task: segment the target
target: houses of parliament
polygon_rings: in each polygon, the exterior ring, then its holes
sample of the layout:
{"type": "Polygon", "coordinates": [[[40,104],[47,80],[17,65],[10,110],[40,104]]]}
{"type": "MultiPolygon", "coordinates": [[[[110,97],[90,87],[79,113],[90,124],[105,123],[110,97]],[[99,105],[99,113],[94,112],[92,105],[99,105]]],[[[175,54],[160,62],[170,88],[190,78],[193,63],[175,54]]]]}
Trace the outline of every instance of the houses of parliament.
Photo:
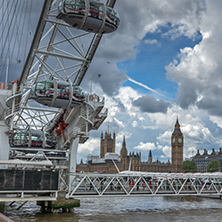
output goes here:
{"type": "Polygon", "coordinates": [[[87,156],[87,163],[82,163],[82,159],[80,164],[77,165],[77,171],[92,172],[118,173],[117,169],[118,167],[119,171],[130,170],[134,171],[157,172],[181,172],[182,168],[183,160],[183,147],[184,141],[183,134],[180,129],[180,125],[178,119],[177,120],[171,138],[171,162],[164,163],[157,160],[155,163],[152,159],[152,153],[150,149],[148,157],[146,162],[141,162],[141,152],[133,153],[128,153],[126,145],[125,137],[123,138],[122,147],[119,155],[115,153],[115,132],[112,137],[111,133],[107,132],[105,134],[101,133],[100,147],[100,156],[92,155],[87,156]]]}

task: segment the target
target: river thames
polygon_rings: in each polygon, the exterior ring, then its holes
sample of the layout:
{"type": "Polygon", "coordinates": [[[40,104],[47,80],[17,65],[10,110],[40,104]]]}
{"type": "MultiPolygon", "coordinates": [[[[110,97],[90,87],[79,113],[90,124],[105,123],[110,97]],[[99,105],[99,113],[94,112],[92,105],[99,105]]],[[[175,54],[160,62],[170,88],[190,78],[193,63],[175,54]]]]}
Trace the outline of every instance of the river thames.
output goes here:
{"type": "Polygon", "coordinates": [[[221,221],[222,215],[222,200],[218,199],[187,197],[114,197],[110,198],[105,197],[101,198],[81,199],[81,205],[79,208],[75,208],[75,213],[62,213],[44,214],[40,213],[40,208],[33,202],[28,203],[22,207],[19,211],[15,210],[16,204],[12,209],[7,205],[5,214],[16,222],[26,221],[45,222],[100,222],[106,221],[111,222],[115,221],[122,222],[147,221],[170,222],[174,221],[177,222],[190,221],[194,222],[207,221],[221,221]]]}

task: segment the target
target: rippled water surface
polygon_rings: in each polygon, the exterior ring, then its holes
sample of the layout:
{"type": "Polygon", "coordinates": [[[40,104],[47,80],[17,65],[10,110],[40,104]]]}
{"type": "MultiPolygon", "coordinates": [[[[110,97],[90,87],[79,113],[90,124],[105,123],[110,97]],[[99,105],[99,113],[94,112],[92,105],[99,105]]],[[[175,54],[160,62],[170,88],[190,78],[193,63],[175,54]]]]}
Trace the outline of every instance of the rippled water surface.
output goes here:
{"type": "Polygon", "coordinates": [[[56,221],[65,222],[89,222],[93,221],[97,222],[102,221],[110,222],[113,221],[124,222],[128,221],[132,222],[136,221],[169,222],[175,221],[179,222],[190,221],[195,222],[206,221],[217,222],[222,220],[222,200],[218,199],[203,198],[161,197],[111,197],[113,198],[104,197],[102,198],[81,199],[81,204],[80,208],[75,208],[75,213],[62,213],[44,214],[40,213],[40,208],[33,202],[28,203],[22,207],[19,211],[15,209],[18,203],[13,206],[13,208],[6,206],[6,215],[17,222],[25,221],[48,222],[58,222],[56,221]]]}

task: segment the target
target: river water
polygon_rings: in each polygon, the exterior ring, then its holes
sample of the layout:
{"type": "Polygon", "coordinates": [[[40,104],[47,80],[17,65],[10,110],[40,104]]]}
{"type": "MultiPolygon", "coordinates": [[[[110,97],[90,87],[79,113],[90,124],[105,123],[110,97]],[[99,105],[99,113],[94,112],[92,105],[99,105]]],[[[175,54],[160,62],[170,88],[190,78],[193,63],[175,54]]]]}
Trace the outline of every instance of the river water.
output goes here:
{"type": "Polygon", "coordinates": [[[16,204],[11,208],[7,204],[5,214],[16,222],[36,221],[35,222],[79,222],[111,222],[115,221],[120,222],[142,222],[146,221],[157,222],[182,222],[186,221],[199,222],[204,221],[217,222],[222,220],[222,200],[218,199],[189,197],[110,197],[112,198],[104,197],[102,198],[87,198],[81,199],[81,206],[75,209],[75,213],[64,213],[42,214],[39,207],[35,205],[35,202],[30,202],[23,206],[19,211],[15,210],[16,204]]]}

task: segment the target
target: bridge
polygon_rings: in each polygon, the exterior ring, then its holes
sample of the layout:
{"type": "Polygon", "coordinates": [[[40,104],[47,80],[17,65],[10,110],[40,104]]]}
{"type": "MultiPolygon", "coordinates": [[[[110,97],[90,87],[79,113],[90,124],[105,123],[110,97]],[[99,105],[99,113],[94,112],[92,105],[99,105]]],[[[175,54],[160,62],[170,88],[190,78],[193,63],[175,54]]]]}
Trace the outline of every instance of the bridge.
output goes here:
{"type": "Polygon", "coordinates": [[[109,174],[87,173],[77,173],[73,175],[71,190],[69,190],[68,195],[69,198],[73,198],[113,196],[183,196],[209,196],[220,197],[222,193],[222,173],[161,173],[143,172],[129,171],[125,171],[117,174],[109,174]]]}
{"type": "MultiPolygon", "coordinates": [[[[37,190],[26,189],[8,190],[0,190],[0,202],[11,201],[52,201],[57,199],[59,190],[66,193],[66,198],[70,199],[83,198],[91,198],[114,197],[133,197],[144,196],[148,197],[161,196],[173,196],[171,197],[186,196],[213,197],[221,198],[222,192],[222,173],[157,173],[133,171],[125,171],[115,174],[84,173],[77,173],[70,175],[73,179],[71,182],[71,186],[68,182],[61,177],[65,175],[60,174],[59,179],[59,188],[49,187],[37,190]],[[51,194],[45,197],[45,193],[51,194]]],[[[49,182],[52,184],[53,181],[49,182]]],[[[17,189],[18,185],[16,185],[17,189]]]]}

